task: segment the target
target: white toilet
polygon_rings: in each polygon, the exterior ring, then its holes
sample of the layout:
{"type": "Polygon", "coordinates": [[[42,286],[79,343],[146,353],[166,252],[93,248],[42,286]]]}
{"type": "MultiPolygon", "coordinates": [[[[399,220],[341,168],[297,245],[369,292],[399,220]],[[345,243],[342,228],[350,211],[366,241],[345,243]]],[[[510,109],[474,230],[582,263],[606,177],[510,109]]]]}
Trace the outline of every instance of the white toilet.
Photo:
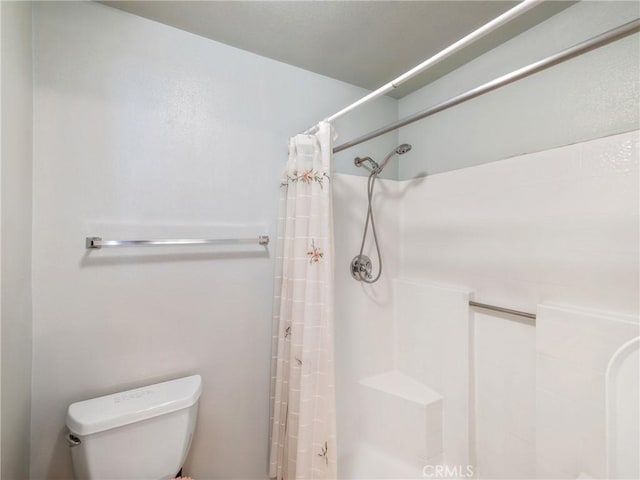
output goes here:
{"type": "Polygon", "coordinates": [[[164,480],[173,478],[180,471],[188,453],[196,424],[198,404],[201,392],[201,376],[196,375],[75,403],[68,407],[66,424],[69,430],[67,438],[71,451],[75,474],[77,480],[114,480],[118,479],[137,480],[164,480]]]}

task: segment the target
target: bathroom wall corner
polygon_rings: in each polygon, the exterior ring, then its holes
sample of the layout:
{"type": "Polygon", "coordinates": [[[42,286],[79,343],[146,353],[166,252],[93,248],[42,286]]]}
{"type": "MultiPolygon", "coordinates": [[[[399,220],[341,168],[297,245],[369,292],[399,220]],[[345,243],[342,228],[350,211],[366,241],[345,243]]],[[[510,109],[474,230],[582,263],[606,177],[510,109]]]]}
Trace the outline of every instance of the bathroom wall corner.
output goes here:
{"type": "Polygon", "coordinates": [[[9,480],[29,478],[32,341],[31,255],[32,211],[33,92],[32,83],[32,2],[1,2],[0,6],[2,71],[0,76],[1,104],[0,223],[0,254],[1,258],[0,295],[2,299],[1,318],[1,393],[0,407],[2,423],[0,447],[1,478],[9,480]]]}

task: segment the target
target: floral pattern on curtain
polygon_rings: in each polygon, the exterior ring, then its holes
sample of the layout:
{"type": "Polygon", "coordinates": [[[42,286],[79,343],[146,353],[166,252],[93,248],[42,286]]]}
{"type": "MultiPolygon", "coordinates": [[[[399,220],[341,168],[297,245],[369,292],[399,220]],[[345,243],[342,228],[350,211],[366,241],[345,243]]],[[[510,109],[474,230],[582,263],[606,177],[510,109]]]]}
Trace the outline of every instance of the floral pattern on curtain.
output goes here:
{"type": "Polygon", "coordinates": [[[298,479],[337,479],[333,330],[334,315],[333,302],[333,228],[331,186],[330,181],[332,157],[332,126],[324,121],[318,125],[317,133],[310,135],[298,135],[290,139],[288,163],[282,185],[276,259],[274,314],[273,358],[270,476],[279,480],[298,479]]]}

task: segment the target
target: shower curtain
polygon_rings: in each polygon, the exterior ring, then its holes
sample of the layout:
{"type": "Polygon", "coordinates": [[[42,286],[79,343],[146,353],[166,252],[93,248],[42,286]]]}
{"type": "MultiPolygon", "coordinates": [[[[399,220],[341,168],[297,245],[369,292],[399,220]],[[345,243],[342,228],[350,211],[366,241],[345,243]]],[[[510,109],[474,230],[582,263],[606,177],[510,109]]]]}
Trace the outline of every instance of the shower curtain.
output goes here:
{"type": "Polygon", "coordinates": [[[307,135],[301,134],[290,139],[288,163],[282,184],[276,260],[274,316],[273,358],[270,477],[279,479],[337,479],[336,454],[333,331],[334,312],[333,303],[333,226],[330,176],[332,159],[332,125],[325,122],[318,125],[316,134],[307,135]]]}

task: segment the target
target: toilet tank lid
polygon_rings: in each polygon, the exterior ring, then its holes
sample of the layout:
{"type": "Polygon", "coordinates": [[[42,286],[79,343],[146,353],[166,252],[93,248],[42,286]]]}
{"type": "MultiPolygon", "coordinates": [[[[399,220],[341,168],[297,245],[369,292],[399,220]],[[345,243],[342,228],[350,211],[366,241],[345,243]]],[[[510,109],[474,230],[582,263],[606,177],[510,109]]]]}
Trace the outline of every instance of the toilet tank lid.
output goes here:
{"type": "Polygon", "coordinates": [[[88,435],[159,416],[190,407],[198,402],[202,388],[200,374],[151,385],[74,403],[68,407],[66,424],[70,431],[78,435],[88,435]]]}

